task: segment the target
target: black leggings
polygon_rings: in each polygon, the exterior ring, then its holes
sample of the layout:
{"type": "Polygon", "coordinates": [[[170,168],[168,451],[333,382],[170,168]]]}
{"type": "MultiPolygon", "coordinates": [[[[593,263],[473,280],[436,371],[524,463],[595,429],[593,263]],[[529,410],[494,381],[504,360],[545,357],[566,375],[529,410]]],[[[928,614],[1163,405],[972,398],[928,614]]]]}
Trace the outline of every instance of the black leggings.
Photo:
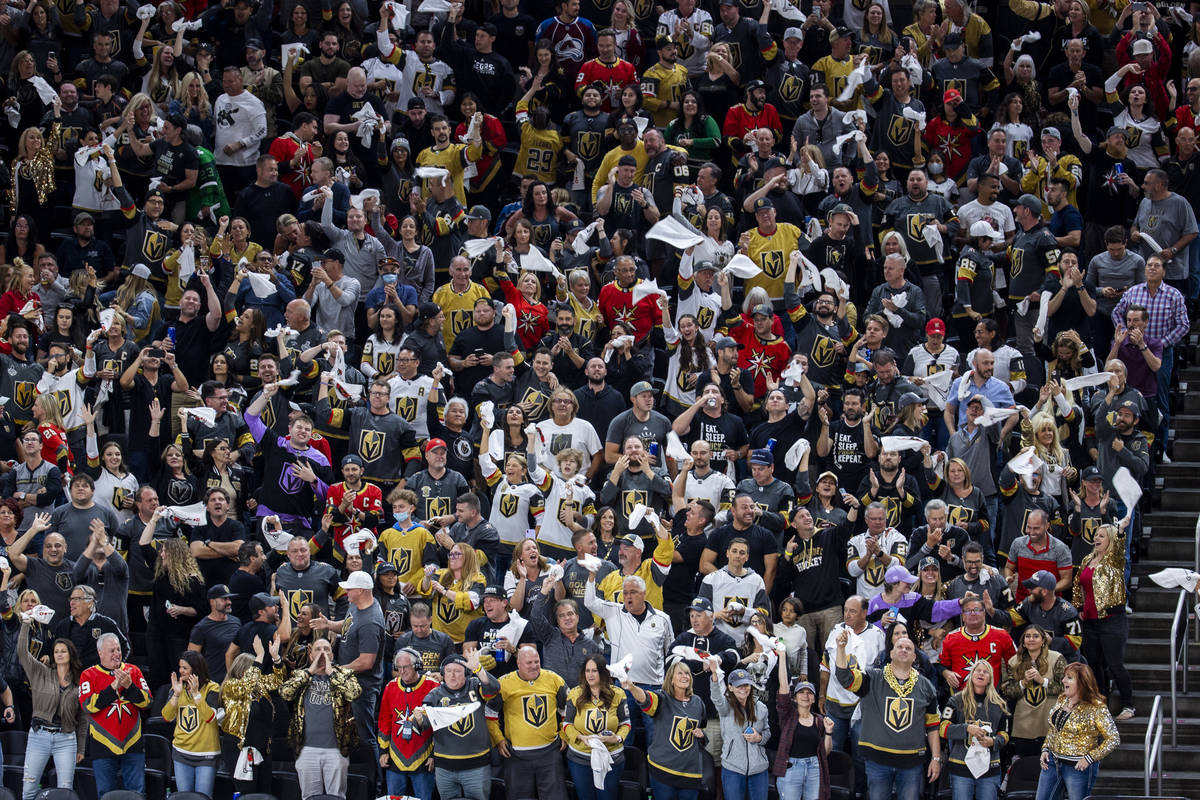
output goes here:
{"type": "Polygon", "coordinates": [[[1093,620],[1082,620],[1082,654],[1092,669],[1102,692],[1106,691],[1108,680],[1115,681],[1120,697],[1122,708],[1133,707],[1133,695],[1131,679],[1125,665],[1125,648],[1128,636],[1128,621],[1123,609],[1105,618],[1093,620]]]}

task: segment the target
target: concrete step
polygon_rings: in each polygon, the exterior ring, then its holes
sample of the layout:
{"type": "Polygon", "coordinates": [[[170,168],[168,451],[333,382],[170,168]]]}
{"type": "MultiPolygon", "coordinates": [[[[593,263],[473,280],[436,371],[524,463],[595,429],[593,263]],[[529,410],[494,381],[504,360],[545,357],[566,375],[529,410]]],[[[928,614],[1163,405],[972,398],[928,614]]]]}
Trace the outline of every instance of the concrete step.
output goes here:
{"type": "MultiPolygon", "coordinates": [[[[1135,603],[1137,612],[1165,612],[1172,615],[1177,608],[1179,589],[1164,589],[1155,585],[1147,579],[1143,579],[1137,593],[1135,603]]],[[[1140,565],[1143,569],[1154,569],[1161,568],[1160,566],[1140,565]]],[[[1137,614],[1130,620],[1131,626],[1136,626],[1137,614]]]]}
{"type": "MultiPolygon", "coordinates": [[[[1186,488],[1178,484],[1183,482],[1178,480],[1174,486],[1168,483],[1166,488],[1161,497],[1161,506],[1164,511],[1177,511],[1190,512],[1194,515],[1200,512],[1200,492],[1193,491],[1190,486],[1186,488]]],[[[1196,454],[1200,456],[1200,441],[1190,441],[1175,444],[1177,453],[1180,447],[1189,448],[1194,448],[1196,454]]]]}
{"type": "MultiPolygon", "coordinates": [[[[1144,706],[1143,712],[1148,712],[1154,695],[1162,694],[1169,707],[1170,681],[1170,672],[1164,660],[1162,662],[1128,661],[1127,666],[1133,684],[1136,702],[1144,706]]],[[[1177,701],[1180,716],[1200,716],[1200,697],[1192,697],[1200,688],[1200,667],[1193,663],[1189,667],[1189,680],[1188,687],[1193,694],[1179,695],[1177,701]]],[[[1177,670],[1177,686],[1182,689],[1182,670],[1177,670]]]]}
{"type": "MultiPolygon", "coordinates": [[[[1145,726],[1137,729],[1131,728],[1121,728],[1122,740],[1118,748],[1103,761],[1102,771],[1106,768],[1120,770],[1138,770],[1142,768],[1146,760],[1144,745],[1145,726]]],[[[1168,776],[1191,765],[1194,760],[1195,746],[1180,743],[1173,747],[1169,745],[1169,727],[1165,730],[1164,737],[1163,766],[1168,776]]]]}
{"type": "Polygon", "coordinates": [[[1165,640],[1169,636],[1174,617],[1174,612],[1150,612],[1138,611],[1129,619],[1131,627],[1141,637],[1165,640]]]}
{"type": "MultiPolygon", "coordinates": [[[[1144,797],[1144,774],[1142,768],[1132,769],[1106,769],[1104,761],[1101,766],[1092,794],[1097,797],[1106,796],[1118,796],[1127,798],[1144,797]]],[[[1158,795],[1158,780],[1152,775],[1151,787],[1152,796],[1196,798],[1196,788],[1200,783],[1200,772],[1185,771],[1168,769],[1164,758],[1164,779],[1162,783],[1162,794],[1158,795]]]]}
{"type": "MultiPolygon", "coordinates": [[[[1139,710],[1141,714],[1129,720],[1116,723],[1123,741],[1135,746],[1140,750],[1144,741],[1145,732],[1149,722],[1148,712],[1153,701],[1139,710]]],[[[1176,730],[1177,747],[1186,749],[1189,754],[1195,751],[1200,744],[1200,718],[1181,715],[1176,730]]],[[[1170,743],[1170,719],[1165,719],[1164,743],[1170,743]]],[[[1165,697],[1166,706],[1165,711],[1169,713],[1169,700],[1165,697]]]]}
{"type": "MultiPolygon", "coordinates": [[[[1197,518],[1197,513],[1177,510],[1157,509],[1145,518],[1144,525],[1150,526],[1158,535],[1177,536],[1191,538],[1195,533],[1197,518]]],[[[1169,487],[1164,495],[1190,488],[1192,484],[1187,487],[1179,486],[1169,487]]],[[[1193,475],[1200,475],[1200,462],[1197,461],[1193,475]]]]}
{"type": "Polygon", "coordinates": [[[1177,562],[1181,564],[1193,563],[1195,554],[1195,540],[1190,536],[1174,536],[1168,535],[1170,529],[1162,529],[1159,536],[1160,529],[1152,525],[1148,526],[1151,530],[1147,559],[1155,569],[1150,570],[1155,572],[1167,562],[1177,562]]]}
{"type": "MultiPolygon", "coordinates": [[[[1166,663],[1170,655],[1169,640],[1169,625],[1166,633],[1160,636],[1149,636],[1139,627],[1139,618],[1136,614],[1129,620],[1131,636],[1126,645],[1126,663],[1132,669],[1133,663],[1144,664],[1166,663]]],[[[1189,666],[1200,667],[1200,644],[1194,643],[1194,636],[1189,648],[1189,666]]],[[[1200,690],[1200,683],[1195,687],[1200,690]]]]}
{"type": "Polygon", "coordinates": [[[1185,413],[1173,415],[1171,418],[1171,425],[1175,429],[1177,437],[1181,439],[1188,438],[1194,439],[1200,437],[1200,413],[1194,413],[1190,412],[1185,409],[1185,413]]]}

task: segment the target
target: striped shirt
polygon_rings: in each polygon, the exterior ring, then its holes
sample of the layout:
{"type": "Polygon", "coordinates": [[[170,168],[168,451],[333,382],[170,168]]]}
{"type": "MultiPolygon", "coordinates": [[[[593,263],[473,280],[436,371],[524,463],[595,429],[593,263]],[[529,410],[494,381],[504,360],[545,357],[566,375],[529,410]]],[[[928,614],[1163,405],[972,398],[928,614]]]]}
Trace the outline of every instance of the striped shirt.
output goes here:
{"type": "Polygon", "coordinates": [[[1131,287],[1125,292],[1112,314],[1114,325],[1124,325],[1125,311],[1131,305],[1142,305],[1148,310],[1149,319],[1145,333],[1149,337],[1161,340],[1164,348],[1171,347],[1183,339],[1190,329],[1190,324],[1183,296],[1179,290],[1165,283],[1160,284],[1156,292],[1152,295],[1145,282],[1131,287]]]}

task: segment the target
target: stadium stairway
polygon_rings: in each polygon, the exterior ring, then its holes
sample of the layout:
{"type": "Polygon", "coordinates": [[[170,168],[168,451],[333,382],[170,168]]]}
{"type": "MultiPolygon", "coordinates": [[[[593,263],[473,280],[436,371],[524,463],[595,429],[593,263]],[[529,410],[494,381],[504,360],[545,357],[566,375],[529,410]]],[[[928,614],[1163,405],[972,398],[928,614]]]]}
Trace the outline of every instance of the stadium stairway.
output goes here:
{"type": "MultiPolygon", "coordinates": [[[[1149,756],[1144,743],[1155,695],[1161,695],[1164,723],[1162,796],[1195,797],[1200,781],[1200,646],[1196,641],[1195,596],[1187,600],[1185,613],[1189,616],[1189,693],[1182,693],[1183,668],[1177,668],[1177,741],[1171,746],[1171,715],[1170,672],[1173,666],[1169,642],[1180,590],[1159,588],[1147,575],[1169,566],[1194,569],[1197,550],[1197,521],[1200,516],[1200,325],[1194,325],[1185,349],[1186,363],[1172,392],[1172,428],[1169,438],[1170,464],[1159,464],[1152,491],[1153,507],[1145,517],[1132,572],[1134,587],[1126,659],[1133,683],[1137,716],[1119,724],[1122,742],[1118,750],[1103,762],[1094,794],[1144,797],[1144,767],[1149,756]]],[[[1156,772],[1151,781],[1151,794],[1158,794],[1156,772]]],[[[1119,709],[1114,690],[1110,705],[1115,714],[1119,709]]]]}

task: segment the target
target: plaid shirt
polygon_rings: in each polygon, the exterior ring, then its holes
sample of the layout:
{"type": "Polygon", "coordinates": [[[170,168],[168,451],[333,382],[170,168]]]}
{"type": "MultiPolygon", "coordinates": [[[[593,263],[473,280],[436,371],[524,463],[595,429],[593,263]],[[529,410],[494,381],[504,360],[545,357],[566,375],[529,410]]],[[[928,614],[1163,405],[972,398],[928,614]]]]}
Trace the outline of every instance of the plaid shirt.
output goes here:
{"type": "Polygon", "coordinates": [[[1184,298],[1178,290],[1164,282],[1159,287],[1156,293],[1151,296],[1146,283],[1134,285],[1125,292],[1111,315],[1115,326],[1124,325],[1126,309],[1131,305],[1142,305],[1148,310],[1149,319],[1146,330],[1147,336],[1161,340],[1164,348],[1172,347],[1188,333],[1190,326],[1184,298]]]}

